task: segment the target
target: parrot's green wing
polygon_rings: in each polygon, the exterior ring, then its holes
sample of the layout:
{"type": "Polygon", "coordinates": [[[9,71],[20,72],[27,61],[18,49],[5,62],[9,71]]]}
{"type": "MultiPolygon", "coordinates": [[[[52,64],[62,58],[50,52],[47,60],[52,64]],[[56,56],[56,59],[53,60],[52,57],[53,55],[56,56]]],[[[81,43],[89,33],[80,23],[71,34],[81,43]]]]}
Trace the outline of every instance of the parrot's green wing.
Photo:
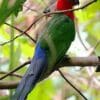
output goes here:
{"type": "Polygon", "coordinates": [[[53,16],[50,21],[49,21],[45,27],[45,28],[40,37],[38,41],[40,43],[41,47],[46,49],[48,58],[48,64],[49,70],[48,68],[49,72],[51,68],[52,70],[52,66],[53,68],[55,64],[63,57],[70,46],[73,40],[74,40],[75,34],[75,29],[73,20],[72,20],[67,16],[63,14],[57,14],[53,16]]]}

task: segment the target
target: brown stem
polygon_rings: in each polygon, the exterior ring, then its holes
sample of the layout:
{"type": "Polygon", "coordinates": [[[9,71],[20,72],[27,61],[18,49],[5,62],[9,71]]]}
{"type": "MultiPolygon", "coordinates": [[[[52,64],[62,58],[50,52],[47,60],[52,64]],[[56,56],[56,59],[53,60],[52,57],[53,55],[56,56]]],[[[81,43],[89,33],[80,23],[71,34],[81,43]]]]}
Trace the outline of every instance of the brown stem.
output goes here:
{"type": "Polygon", "coordinates": [[[2,80],[8,76],[22,68],[26,65],[30,64],[30,61],[28,61],[24,63],[11,71],[6,74],[0,78],[0,80],[2,80]]]}
{"type": "MultiPolygon", "coordinates": [[[[12,73],[8,76],[14,76],[20,78],[22,78],[22,76],[16,73],[12,73]]],[[[0,74],[8,74],[8,72],[0,71],[0,74]]]]}
{"type": "Polygon", "coordinates": [[[6,82],[0,82],[0,89],[12,89],[16,88],[19,83],[20,82],[16,82],[12,81],[14,82],[10,82],[4,81],[6,82]]]}
{"type": "Polygon", "coordinates": [[[75,87],[63,74],[59,68],[58,71],[60,74],[71,87],[73,87],[73,89],[74,89],[85,99],[83,100],[88,100],[80,91],[80,90],[75,87]]]}

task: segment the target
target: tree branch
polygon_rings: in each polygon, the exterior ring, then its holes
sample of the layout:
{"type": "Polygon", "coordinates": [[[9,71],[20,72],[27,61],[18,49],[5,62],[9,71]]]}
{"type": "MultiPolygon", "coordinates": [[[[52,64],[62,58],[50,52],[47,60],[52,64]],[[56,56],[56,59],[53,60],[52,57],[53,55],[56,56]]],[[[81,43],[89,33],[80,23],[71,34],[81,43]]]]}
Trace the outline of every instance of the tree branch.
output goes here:
{"type": "MultiPolygon", "coordinates": [[[[70,67],[73,66],[83,66],[81,67],[90,66],[95,66],[100,65],[100,57],[93,56],[85,57],[73,57],[69,58],[66,56],[59,62],[61,63],[57,64],[53,71],[58,70],[56,69],[61,68],[65,66],[69,67],[70,65],[70,67]]],[[[0,80],[2,80],[11,74],[19,70],[25,66],[25,65],[30,64],[31,61],[28,61],[23,64],[19,66],[13,70],[1,77],[0,80]]],[[[0,89],[5,88],[6,89],[10,88],[8,89],[12,88],[10,89],[15,88],[16,88],[17,84],[15,83],[11,83],[11,86],[9,82],[9,87],[8,88],[8,83],[6,83],[5,82],[4,87],[1,86],[3,86],[1,81],[0,85],[0,89]],[[7,86],[5,85],[7,84],[7,86]]]]}
{"type": "Polygon", "coordinates": [[[19,83],[20,82],[13,82],[15,81],[11,82],[6,82],[8,81],[2,82],[1,80],[0,85],[0,89],[12,89],[16,88],[19,83]]]}
{"type": "Polygon", "coordinates": [[[25,66],[26,65],[30,64],[31,61],[26,61],[26,62],[14,69],[6,74],[0,78],[0,80],[2,80],[13,73],[19,70],[25,66]]]}
{"type": "MultiPolygon", "coordinates": [[[[62,66],[83,66],[81,67],[90,66],[95,66],[100,65],[100,57],[93,56],[83,57],[74,57],[68,58],[66,55],[60,62],[58,65],[60,69],[62,66]]],[[[58,67],[57,66],[57,68],[58,68],[58,67]]]]}
{"type": "MultiPolygon", "coordinates": [[[[10,76],[14,76],[20,78],[22,78],[22,76],[16,73],[12,73],[8,75],[10,76]]],[[[8,74],[8,72],[0,71],[0,74],[8,74]]]]}
{"type": "MultiPolygon", "coordinates": [[[[90,66],[95,66],[100,65],[100,57],[93,56],[83,57],[73,57],[69,58],[66,56],[60,61],[61,62],[56,65],[56,69],[66,66],[70,67],[73,66],[83,66],[81,67],[90,66]]],[[[11,74],[19,70],[25,66],[26,65],[31,63],[31,61],[26,61],[26,62],[14,69],[0,78],[0,80],[2,80],[11,74]]]]}
{"type": "Polygon", "coordinates": [[[35,43],[36,43],[36,40],[35,40],[29,35],[28,34],[26,31],[22,31],[22,30],[8,23],[4,23],[7,25],[13,28],[21,33],[22,34],[20,34],[16,36],[12,39],[8,41],[1,43],[0,46],[6,45],[7,44],[11,42],[24,35],[25,35],[31,40],[35,43]]]}
{"type": "Polygon", "coordinates": [[[79,91],[81,90],[79,90],[67,79],[63,74],[59,68],[58,71],[60,74],[68,84],[80,94],[84,99],[85,100],[89,100],[79,91]]]}

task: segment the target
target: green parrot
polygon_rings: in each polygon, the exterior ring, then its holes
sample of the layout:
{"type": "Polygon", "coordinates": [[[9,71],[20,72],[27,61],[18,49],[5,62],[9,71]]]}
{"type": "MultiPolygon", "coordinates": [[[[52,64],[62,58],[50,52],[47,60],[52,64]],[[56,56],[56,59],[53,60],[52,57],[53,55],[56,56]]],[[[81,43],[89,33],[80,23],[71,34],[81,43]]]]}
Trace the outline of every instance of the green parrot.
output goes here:
{"type": "MultiPolygon", "coordinates": [[[[14,96],[13,94],[12,100],[26,100],[29,93],[30,93],[37,83],[41,81],[50,75],[55,66],[64,56],[66,52],[69,48],[71,44],[75,37],[75,31],[74,20],[74,16],[73,12],[66,12],[62,13],[53,15],[49,22],[46,24],[44,29],[41,33],[41,35],[38,39],[37,43],[36,44],[35,54],[28,69],[26,73],[23,77],[16,90],[14,96]]],[[[79,0],[57,0],[56,6],[56,10],[63,10],[72,9],[73,6],[77,4],[79,4],[79,0]]]]}

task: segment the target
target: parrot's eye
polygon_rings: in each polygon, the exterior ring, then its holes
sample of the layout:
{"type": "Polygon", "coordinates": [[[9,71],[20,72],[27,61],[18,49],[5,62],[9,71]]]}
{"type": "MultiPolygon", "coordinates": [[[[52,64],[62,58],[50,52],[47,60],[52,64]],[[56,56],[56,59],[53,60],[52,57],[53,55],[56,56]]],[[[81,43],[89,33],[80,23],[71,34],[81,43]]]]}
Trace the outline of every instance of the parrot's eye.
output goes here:
{"type": "Polygon", "coordinates": [[[79,0],[69,0],[69,1],[74,3],[74,5],[78,5],[79,4],[79,0]]]}
{"type": "Polygon", "coordinates": [[[77,5],[79,4],[79,0],[74,0],[74,4],[77,5]]]}

